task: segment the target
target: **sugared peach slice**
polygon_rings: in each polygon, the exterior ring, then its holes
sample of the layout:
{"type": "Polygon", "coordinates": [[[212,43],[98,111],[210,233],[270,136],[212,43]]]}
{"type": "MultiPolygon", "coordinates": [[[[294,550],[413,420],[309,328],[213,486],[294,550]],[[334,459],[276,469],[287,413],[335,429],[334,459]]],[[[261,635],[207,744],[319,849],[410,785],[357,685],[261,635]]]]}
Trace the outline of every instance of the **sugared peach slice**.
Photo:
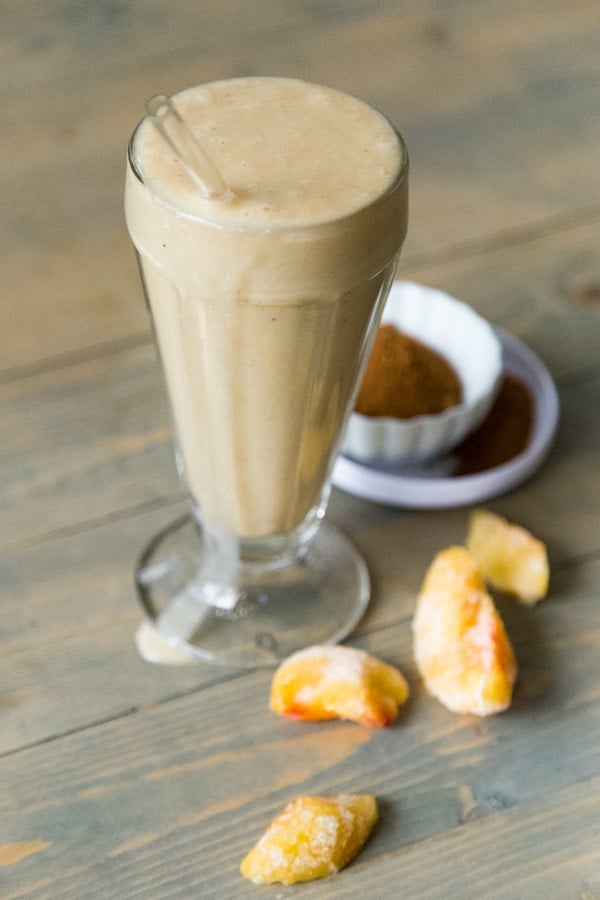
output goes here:
{"type": "Polygon", "coordinates": [[[320,878],[333,874],[348,864],[357,854],[368,837],[377,819],[377,806],[375,798],[369,795],[341,795],[335,798],[319,797],[300,797],[293,801],[276,817],[258,843],[243,860],[240,870],[243,875],[258,884],[278,882],[288,884],[320,878]]]}
{"type": "Polygon", "coordinates": [[[513,650],[499,614],[486,590],[479,570],[464,547],[451,547],[438,554],[428,570],[418,600],[413,623],[415,660],[428,691],[453,711],[485,716],[504,710],[510,705],[516,673],[516,663],[513,650]]]}
{"type": "Polygon", "coordinates": [[[297,652],[286,659],[276,671],[272,681],[270,703],[271,709],[279,714],[307,720],[320,720],[336,718],[351,720],[371,727],[384,727],[396,719],[399,705],[403,704],[409,695],[407,682],[398,670],[365,652],[351,647],[323,645],[310,647],[297,652]]]}
{"type": "Polygon", "coordinates": [[[531,605],[546,596],[549,578],[549,565],[545,546],[525,529],[509,522],[500,516],[485,510],[475,510],[470,517],[466,546],[479,567],[486,581],[493,587],[507,593],[512,594],[525,603],[531,605]]]}

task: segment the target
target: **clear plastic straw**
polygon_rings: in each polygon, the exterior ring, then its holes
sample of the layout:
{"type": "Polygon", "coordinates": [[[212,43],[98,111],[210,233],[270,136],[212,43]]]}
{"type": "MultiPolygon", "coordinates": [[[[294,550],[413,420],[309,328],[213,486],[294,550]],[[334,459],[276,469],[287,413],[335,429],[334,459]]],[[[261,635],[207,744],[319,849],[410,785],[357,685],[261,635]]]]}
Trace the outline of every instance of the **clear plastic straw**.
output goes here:
{"type": "Polygon", "coordinates": [[[224,201],[232,199],[235,195],[227,186],[200,144],[180,115],[169,97],[158,94],[147,102],[146,109],[154,125],[195,182],[205,198],[224,201]]]}

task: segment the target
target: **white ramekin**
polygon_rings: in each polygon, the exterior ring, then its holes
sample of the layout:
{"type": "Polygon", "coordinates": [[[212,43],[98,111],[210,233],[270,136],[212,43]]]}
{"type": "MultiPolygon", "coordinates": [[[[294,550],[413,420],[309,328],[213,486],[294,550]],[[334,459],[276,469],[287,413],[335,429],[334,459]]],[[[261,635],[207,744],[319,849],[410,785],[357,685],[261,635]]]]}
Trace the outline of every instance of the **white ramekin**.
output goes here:
{"type": "Polygon", "coordinates": [[[343,449],[343,454],[366,464],[390,466],[414,465],[439,457],[454,447],[480,424],[491,408],[500,384],[503,367],[501,344],[490,324],[467,305],[440,291],[412,283],[398,281],[392,286],[381,321],[394,324],[398,329],[440,353],[454,368],[461,382],[463,395],[461,403],[440,413],[404,419],[366,416],[355,412],[350,416],[343,449]]]}

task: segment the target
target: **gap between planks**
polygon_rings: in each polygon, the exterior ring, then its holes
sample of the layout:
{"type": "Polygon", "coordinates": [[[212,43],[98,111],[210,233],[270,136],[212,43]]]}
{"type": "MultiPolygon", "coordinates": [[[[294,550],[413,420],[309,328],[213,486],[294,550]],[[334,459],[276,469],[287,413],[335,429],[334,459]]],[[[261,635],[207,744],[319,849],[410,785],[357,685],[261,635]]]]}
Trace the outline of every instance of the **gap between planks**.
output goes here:
{"type": "MultiPolygon", "coordinates": [[[[257,668],[245,668],[236,670],[222,669],[215,665],[214,670],[220,677],[187,688],[183,688],[155,700],[133,705],[117,712],[46,736],[37,740],[25,743],[0,753],[0,761],[29,750],[67,738],[132,716],[200,693],[205,690],[252,675],[261,670],[257,668]]],[[[404,615],[397,620],[380,623],[355,635],[354,642],[360,646],[363,642],[380,633],[384,633],[393,627],[404,627],[412,617],[404,615]]],[[[352,634],[348,640],[352,641],[352,634]]]]}
{"type": "Polygon", "coordinates": [[[48,744],[130,717],[144,711],[156,708],[161,706],[199,693],[213,687],[217,684],[221,685],[246,676],[255,672],[255,669],[241,669],[233,672],[229,671],[223,674],[217,681],[207,681],[189,688],[181,689],[165,696],[158,698],[154,701],[134,705],[111,715],[105,716],[89,722],[51,734],[37,740],[22,744],[0,753],[0,761],[4,760],[21,753],[48,744]]]}
{"type": "MultiPolygon", "coordinates": [[[[401,274],[408,275],[413,270],[467,260],[480,254],[499,251],[531,242],[596,221],[600,221],[600,202],[589,206],[548,217],[538,222],[529,223],[499,232],[490,237],[469,240],[434,252],[423,251],[401,258],[401,274]]],[[[123,352],[152,343],[153,339],[149,330],[76,350],[41,359],[31,364],[20,367],[12,367],[0,373],[0,386],[6,384],[45,374],[71,366],[123,352]]],[[[567,385],[576,384],[594,377],[600,372],[600,364],[564,381],[567,385]]]]}
{"type": "Polygon", "coordinates": [[[501,231],[484,238],[473,238],[430,253],[426,251],[418,252],[402,258],[401,265],[402,269],[430,267],[466,260],[479,254],[507,249],[547,237],[588,224],[600,219],[600,203],[595,203],[588,206],[547,217],[537,222],[526,223],[501,231]]]}
{"type": "Polygon", "coordinates": [[[9,368],[0,373],[0,386],[14,382],[42,375],[65,368],[99,359],[108,356],[151,344],[153,339],[150,333],[145,331],[120,338],[52,356],[42,358],[35,362],[28,365],[9,368]]]}
{"type": "Polygon", "coordinates": [[[182,503],[185,499],[184,491],[178,491],[131,506],[119,509],[102,515],[77,522],[72,525],[60,527],[38,535],[8,544],[0,547],[0,559],[4,556],[67,537],[76,535],[83,532],[91,531],[104,526],[128,520],[161,509],[165,509],[182,503]]]}

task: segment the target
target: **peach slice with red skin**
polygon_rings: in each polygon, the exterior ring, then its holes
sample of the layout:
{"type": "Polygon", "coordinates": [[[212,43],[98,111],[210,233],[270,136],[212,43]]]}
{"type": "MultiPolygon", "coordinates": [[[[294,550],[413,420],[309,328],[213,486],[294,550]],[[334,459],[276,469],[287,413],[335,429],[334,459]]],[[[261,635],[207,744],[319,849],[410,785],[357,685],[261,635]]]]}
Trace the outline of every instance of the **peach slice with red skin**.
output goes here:
{"type": "Polygon", "coordinates": [[[275,818],[259,841],[242,862],[240,872],[256,884],[282,883],[287,884],[321,878],[335,873],[348,864],[357,854],[367,839],[377,819],[377,802],[371,795],[341,795],[337,797],[300,797],[293,801],[275,818]]]}
{"type": "Polygon", "coordinates": [[[470,517],[466,545],[469,552],[479,567],[485,580],[494,588],[517,597],[520,601],[532,606],[547,595],[549,575],[549,565],[545,546],[528,531],[498,515],[486,510],[475,510],[470,517]]]}
{"type": "Polygon", "coordinates": [[[417,603],[413,626],[415,660],[428,691],[450,710],[484,716],[502,711],[510,705],[517,669],[514,653],[502,621],[486,589],[480,571],[464,547],[451,547],[438,554],[427,572],[417,603]]]}
{"type": "Polygon", "coordinates": [[[317,645],[297,652],[286,659],[275,672],[271,687],[270,707],[274,712],[294,718],[316,721],[336,718],[350,720],[371,727],[382,727],[391,724],[397,717],[398,707],[406,701],[409,691],[407,683],[402,674],[394,667],[361,650],[343,646],[317,645]]]}

